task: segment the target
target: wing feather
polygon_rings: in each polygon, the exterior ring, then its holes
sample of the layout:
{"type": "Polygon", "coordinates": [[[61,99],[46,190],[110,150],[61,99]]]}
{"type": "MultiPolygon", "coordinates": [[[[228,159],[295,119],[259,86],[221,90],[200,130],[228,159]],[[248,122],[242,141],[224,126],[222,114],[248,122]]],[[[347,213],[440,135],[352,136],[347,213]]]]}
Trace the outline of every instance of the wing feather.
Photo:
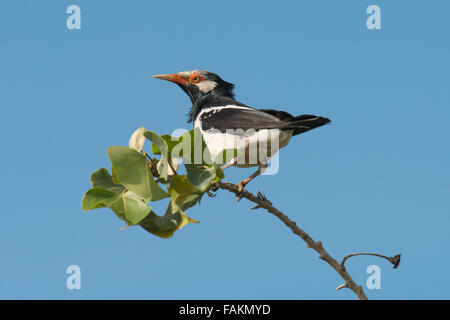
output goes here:
{"type": "Polygon", "coordinates": [[[267,129],[289,129],[289,123],[281,120],[272,115],[255,109],[238,107],[237,108],[229,107],[224,108],[212,108],[202,113],[200,116],[201,125],[203,130],[215,129],[224,132],[231,129],[240,129],[247,130],[252,129],[256,130],[267,129]]]}

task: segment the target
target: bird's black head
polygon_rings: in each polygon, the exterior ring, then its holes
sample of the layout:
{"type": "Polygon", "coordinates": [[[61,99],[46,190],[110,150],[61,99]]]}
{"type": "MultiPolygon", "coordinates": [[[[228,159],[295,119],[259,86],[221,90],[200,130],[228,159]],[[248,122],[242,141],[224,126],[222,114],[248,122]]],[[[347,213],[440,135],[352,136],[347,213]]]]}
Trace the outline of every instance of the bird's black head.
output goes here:
{"type": "Polygon", "coordinates": [[[190,98],[192,103],[192,107],[188,115],[190,122],[194,121],[196,116],[201,110],[207,100],[216,97],[225,97],[233,99],[234,95],[233,91],[234,85],[221,79],[217,74],[202,70],[194,70],[190,71],[180,72],[176,74],[165,74],[152,76],[155,78],[166,80],[176,83],[179,86],[185,91],[190,98]]]}

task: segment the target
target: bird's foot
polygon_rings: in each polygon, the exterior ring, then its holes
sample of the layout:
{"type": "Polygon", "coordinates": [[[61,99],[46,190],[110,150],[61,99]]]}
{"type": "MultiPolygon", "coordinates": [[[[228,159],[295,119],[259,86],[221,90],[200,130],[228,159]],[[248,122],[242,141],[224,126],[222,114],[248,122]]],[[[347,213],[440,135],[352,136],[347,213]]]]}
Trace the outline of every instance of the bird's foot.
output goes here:
{"type": "Polygon", "coordinates": [[[237,185],[238,187],[238,192],[236,197],[236,201],[240,201],[243,195],[244,189],[244,188],[247,183],[245,180],[240,181],[237,185]]]}
{"type": "Polygon", "coordinates": [[[211,197],[211,198],[216,196],[216,193],[214,192],[217,192],[219,188],[217,183],[215,183],[211,185],[209,190],[205,192],[207,193],[206,194],[210,197],[211,197]]]}

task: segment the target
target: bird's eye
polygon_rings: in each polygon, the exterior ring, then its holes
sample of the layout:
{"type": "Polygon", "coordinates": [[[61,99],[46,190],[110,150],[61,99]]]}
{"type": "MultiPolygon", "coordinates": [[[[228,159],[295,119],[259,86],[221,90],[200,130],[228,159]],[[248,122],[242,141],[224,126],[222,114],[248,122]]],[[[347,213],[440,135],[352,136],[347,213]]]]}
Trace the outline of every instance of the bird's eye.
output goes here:
{"type": "Polygon", "coordinates": [[[200,76],[196,75],[192,75],[191,80],[192,83],[197,83],[201,81],[201,80],[200,76]]]}

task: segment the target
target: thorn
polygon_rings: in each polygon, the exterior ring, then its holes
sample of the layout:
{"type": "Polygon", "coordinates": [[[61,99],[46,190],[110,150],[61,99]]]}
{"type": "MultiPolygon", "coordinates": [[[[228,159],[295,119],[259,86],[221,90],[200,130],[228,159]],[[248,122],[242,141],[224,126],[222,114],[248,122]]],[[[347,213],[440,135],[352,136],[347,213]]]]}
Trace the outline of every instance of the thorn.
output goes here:
{"type": "MultiPolygon", "coordinates": [[[[258,200],[265,202],[271,205],[272,203],[268,200],[267,199],[265,195],[266,194],[264,194],[259,191],[258,190],[256,197],[257,195],[258,200]]],[[[250,209],[252,209],[252,210],[256,209],[263,208],[263,206],[259,204],[254,207],[250,209]]]]}
{"type": "Polygon", "coordinates": [[[348,283],[345,283],[341,285],[336,288],[336,290],[340,290],[344,288],[348,288],[348,283]]]}
{"type": "Polygon", "coordinates": [[[261,201],[263,201],[269,204],[270,205],[272,205],[271,201],[270,201],[266,198],[265,194],[264,194],[259,191],[257,193],[257,198],[261,201]]]}

